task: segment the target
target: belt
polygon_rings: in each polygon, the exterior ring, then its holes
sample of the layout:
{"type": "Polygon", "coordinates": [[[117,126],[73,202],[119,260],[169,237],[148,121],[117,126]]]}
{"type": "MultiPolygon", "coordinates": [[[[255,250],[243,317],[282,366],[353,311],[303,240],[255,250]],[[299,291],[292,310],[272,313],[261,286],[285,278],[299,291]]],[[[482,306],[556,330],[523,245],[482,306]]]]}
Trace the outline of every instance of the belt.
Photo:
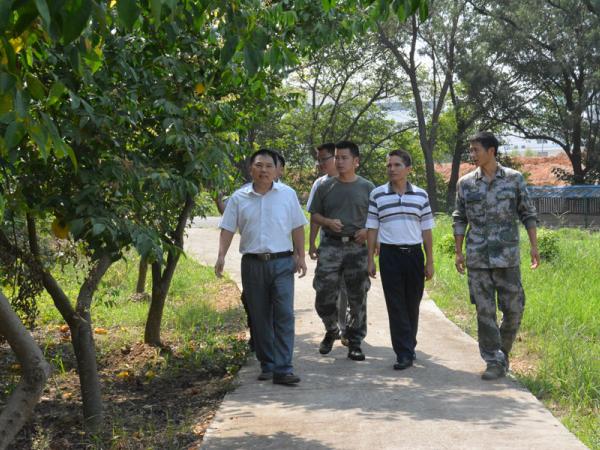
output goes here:
{"type": "Polygon", "coordinates": [[[381,243],[381,246],[387,246],[400,251],[409,251],[420,250],[422,246],[422,244],[393,244],[381,243]]]}
{"type": "Polygon", "coordinates": [[[340,241],[344,243],[353,242],[354,242],[354,236],[338,236],[325,233],[325,236],[329,239],[340,241]]]}
{"type": "Polygon", "coordinates": [[[250,257],[263,261],[268,261],[274,259],[282,258],[292,256],[294,252],[290,251],[283,251],[285,252],[269,253],[247,253],[243,255],[249,257],[250,257]]]}

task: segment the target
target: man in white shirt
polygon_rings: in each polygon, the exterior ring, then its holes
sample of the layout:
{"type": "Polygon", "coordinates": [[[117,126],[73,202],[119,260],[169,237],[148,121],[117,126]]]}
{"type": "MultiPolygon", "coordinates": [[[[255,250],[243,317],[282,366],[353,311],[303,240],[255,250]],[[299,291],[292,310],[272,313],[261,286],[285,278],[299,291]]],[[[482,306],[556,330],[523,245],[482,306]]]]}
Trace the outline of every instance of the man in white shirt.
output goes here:
{"type": "Polygon", "coordinates": [[[387,171],[389,182],[374,189],[370,195],[369,209],[366,223],[368,248],[368,272],[371,277],[375,279],[376,269],[374,258],[377,240],[380,242],[379,261],[383,289],[388,311],[392,345],[397,358],[393,369],[402,370],[412,366],[415,356],[416,339],[418,327],[419,308],[424,289],[424,281],[432,278],[434,272],[432,242],[432,230],[434,221],[426,191],[408,182],[408,176],[411,170],[411,156],[403,150],[394,150],[387,155],[387,171]],[[422,246],[425,248],[426,260],[423,254],[422,246]]]}
{"type": "Polygon", "coordinates": [[[253,181],[237,190],[227,203],[220,225],[219,255],[215,265],[216,276],[222,276],[226,255],[235,232],[239,230],[241,235],[239,252],[244,255],[242,259],[242,283],[251,321],[252,334],[257,358],[261,364],[260,380],[272,379],[275,384],[293,385],[301,381],[293,372],[292,360],[294,339],[294,312],[293,307],[294,285],[294,273],[299,272],[301,277],[307,273],[304,251],[304,226],[307,222],[299,204],[295,191],[285,184],[274,181],[277,175],[277,156],[271,150],[261,149],[252,155],[250,161],[250,171],[253,181]]]}

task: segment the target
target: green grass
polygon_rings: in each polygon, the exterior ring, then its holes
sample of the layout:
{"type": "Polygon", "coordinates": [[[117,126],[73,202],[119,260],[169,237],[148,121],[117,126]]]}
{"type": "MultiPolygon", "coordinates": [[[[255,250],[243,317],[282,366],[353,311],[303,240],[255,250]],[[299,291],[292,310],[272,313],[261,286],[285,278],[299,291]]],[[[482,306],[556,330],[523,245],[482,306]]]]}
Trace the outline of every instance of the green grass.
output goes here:
{"type": "MultiPolygon", "coordinates": [[[[574,229],[559,229],[558,234],[559,255],[552,261],[543,261],[537,270],[529,270],[529,244],[524,229],[521,235],[522,280],[526,296],[526,308],[521,328],[514,350],[514,356],[524,363],[513,370],[521,382],[546,404],[564,424],[592,449],[600,449],[600,268],[600,233],[574,229]]],[[[433,281],[427,284],[429,294],[447,315],[467,332],[476,337],[475,308],[469,303],[466,276],[459,275],[454,268],[454,254],[445,254],[440,243],[447,242],[447,236],[452,234],[451,221],[447,216],[438,216],[434,232],[435,264],[436,274],[433,281]]]]}
{"type": "MultiPolygon", "coordinates": [[[[245,314],[239,305],[223,311],[217,310],[213,302],[221,285],[232,281],[217,280],[211,267],[204,267],[191,258],[181,257],[165,305],[162,323],[161,334],[166,344],[177,346],[188,363],[192,362],[203,369],[231,368],[245,357],[245,343],[238,337],[245,327],[245,314]]],[[[96,335],[99,357],[125,345],[143,340],[143,333],[149,306],[149,300],[132,300],[137,278],[138,258],[133,256],[113,264],[101,282],[91,307],[92,328],[100,327],[108,330],[108,336],[96,335]]],[[[39,302],[38,326],[51,328],[65,323],[47,294],[43,293],[39,302]]],[[[81,275],[71,266],[55,272],[56,278],[71,300],[75,302],[81,281],[81,275]]],[[[146,291],[151,292],[149,269],[146,291]]]]}

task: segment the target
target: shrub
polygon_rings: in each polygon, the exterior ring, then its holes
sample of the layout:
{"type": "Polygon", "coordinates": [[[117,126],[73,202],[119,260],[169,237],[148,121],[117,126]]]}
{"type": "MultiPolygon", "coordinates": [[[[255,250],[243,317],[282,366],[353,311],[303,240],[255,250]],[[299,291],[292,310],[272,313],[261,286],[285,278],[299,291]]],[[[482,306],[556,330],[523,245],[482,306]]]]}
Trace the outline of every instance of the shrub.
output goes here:
{"type": "Polygon", "coordinates": [[[437,246],[441,253],[449,256],[453,256],[455,251],[455,242],[453,234],[448,233],[442,236],[437,242],[437,246]]]}
{"type": "Polygon", "coordinates": [[[554,259],[559,256],[559,250],[558,241],[559,239],[558,234],[556,231],[545,229],[540,229],[537,234],[538,240],[538,246],[540,257],[550,261],[554,259]]]}

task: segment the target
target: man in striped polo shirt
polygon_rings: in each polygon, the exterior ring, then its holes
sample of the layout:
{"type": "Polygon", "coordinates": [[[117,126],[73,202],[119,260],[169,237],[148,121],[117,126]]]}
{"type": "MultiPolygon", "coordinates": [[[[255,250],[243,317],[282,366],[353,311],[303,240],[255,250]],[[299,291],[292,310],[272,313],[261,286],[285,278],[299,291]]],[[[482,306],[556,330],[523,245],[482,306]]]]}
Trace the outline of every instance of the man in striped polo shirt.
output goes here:
{"type": "Polygon", "coordinates": [[[392,344],[396,357],[394,369],[401,370],[412,366],[415,355],[416,340],[420,302],[424,291],[424,281],[432,278],[434,272],[432,242],[432,231],[434,220],[426,191],[408,182],[408,176],[411,170],[411,156],[403,150],[394,150],[389,153],[387,159],[387,173],[389,182],[374,189],[370,194],[369,209],[366,223],[368,248],[368,271],[370,276],[375,278],[376,268],[374,257],[378,239],[380,244],[379,263],[383,288],[388,312],[392,344]],[[425,251],[424,258],[422,245],[425,251]]]}

